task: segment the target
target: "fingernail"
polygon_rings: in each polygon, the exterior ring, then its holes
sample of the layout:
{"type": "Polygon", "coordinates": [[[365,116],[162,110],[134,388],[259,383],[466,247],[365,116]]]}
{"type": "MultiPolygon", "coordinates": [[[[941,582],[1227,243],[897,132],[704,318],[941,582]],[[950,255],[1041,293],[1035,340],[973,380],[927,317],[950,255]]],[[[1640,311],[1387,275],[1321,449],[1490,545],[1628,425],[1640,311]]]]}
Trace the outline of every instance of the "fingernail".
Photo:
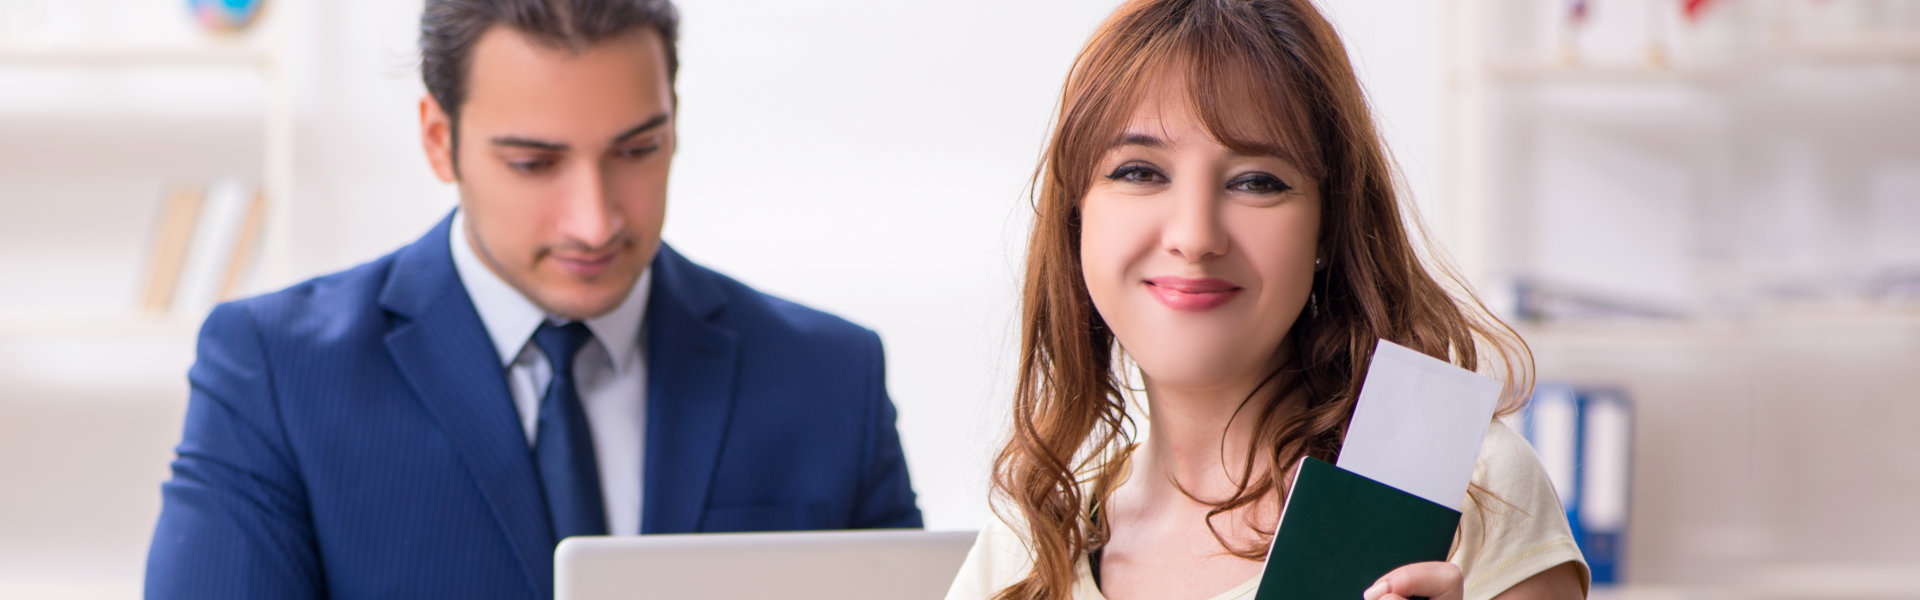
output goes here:
{"type": "Polygon", "coordinates": [[[1373,600],[1386,592],[1387,588],[1384,582],[1377,582],[1363,592],[1363,598],[1367,600],[1373,600]]]}

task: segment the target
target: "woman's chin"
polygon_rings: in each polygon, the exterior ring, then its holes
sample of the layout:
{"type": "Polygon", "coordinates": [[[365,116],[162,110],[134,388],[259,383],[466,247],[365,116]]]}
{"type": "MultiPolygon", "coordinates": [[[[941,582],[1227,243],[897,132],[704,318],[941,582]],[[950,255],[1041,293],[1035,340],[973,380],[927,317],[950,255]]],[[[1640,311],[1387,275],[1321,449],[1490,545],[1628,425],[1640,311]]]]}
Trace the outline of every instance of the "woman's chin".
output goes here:
{"type": "Polygon", "coordinates": [[[1255,385],[1270,373],[1258,365],[1229,363],[1225,357],[1189,355],[1158,360],[1134,358],[1140,365],[1142,374],[1153,387],[1167,392],[1184,394],[1251,393],[1255,385]]]}

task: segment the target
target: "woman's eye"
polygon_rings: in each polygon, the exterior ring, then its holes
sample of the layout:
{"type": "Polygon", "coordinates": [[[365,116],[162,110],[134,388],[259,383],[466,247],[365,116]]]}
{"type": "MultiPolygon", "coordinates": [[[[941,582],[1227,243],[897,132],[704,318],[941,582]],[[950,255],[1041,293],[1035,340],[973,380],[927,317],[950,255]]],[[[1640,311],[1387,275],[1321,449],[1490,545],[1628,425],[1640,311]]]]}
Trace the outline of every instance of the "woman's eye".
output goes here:
{"type": "Polygon", "coordinates": [[[1165,183],[1166,179],[1162,174],[1148,167],[1130,164],[1121,166],[1107,176],[1109,180],[1138,184],[1154,184],[1165,183]]]}
{"type": "Polygon", "coordinates": [[[1270,175],[1262,174],[1252,174],[1234,180],[1227,185],[1230,190],[1260,194],[1268,194],[1279,193],[1291,190],[1293,188],[1279,179],[1270,175]]]}

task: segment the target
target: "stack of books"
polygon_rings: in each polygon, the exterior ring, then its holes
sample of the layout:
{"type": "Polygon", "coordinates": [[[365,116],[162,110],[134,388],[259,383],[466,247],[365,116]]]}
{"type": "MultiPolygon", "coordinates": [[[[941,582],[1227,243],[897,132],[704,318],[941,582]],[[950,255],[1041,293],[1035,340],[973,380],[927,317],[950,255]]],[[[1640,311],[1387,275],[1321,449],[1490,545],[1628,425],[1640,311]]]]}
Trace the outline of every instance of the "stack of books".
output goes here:
{"type": "Polygon", "coordinates": [[[183,184],[173,187],[164,199],[150,247],[146,281],[139,306],[147,315],[197,315],[242,292],[257,254],[267,209],[265,197],[256,186],[239,180],[218,180],[206,183],[183,184]]]}

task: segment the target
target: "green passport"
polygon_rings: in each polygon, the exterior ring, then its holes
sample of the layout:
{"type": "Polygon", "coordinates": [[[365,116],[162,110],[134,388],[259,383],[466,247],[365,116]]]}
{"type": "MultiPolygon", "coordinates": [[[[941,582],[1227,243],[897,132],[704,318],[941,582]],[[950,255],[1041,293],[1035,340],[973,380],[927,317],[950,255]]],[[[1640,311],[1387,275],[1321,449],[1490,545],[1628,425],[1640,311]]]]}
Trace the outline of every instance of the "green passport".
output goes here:
{"type": "Polygon", "coordinates": [[[1308,456],[1299,467],[1254,600],[1354,600],[1388,571],[1410,563],[1446,560],[1461,516],[1460,512],[1308,456]]]}

